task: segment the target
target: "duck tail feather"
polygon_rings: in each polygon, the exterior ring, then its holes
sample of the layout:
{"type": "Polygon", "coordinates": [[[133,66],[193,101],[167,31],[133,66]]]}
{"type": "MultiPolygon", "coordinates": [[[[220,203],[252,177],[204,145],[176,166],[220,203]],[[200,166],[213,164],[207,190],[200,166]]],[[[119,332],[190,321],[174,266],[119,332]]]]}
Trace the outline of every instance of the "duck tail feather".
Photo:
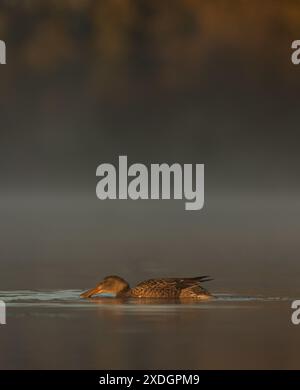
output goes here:
{"type": "Polygon", "coordinates": [[[214,280],[213,278],[208,275],[203,275],[205,276],[199,276],[201,277],[192,278],[200,282],[206,282],[214,280]]]}

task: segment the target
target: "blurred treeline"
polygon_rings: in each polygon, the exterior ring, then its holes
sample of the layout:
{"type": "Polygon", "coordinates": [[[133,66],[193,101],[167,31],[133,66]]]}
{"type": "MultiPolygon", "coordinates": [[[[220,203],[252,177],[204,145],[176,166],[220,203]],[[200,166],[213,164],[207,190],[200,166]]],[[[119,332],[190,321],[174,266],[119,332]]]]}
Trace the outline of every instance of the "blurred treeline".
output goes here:
{"type": "Polygon", "coordinates": [[[299,38],[300,3],[293,0],[283,2],[278,0],[257,1],[231,0],[102,0],[0,0],[0,38],[7,42],[7,57],[8,64],[4,77],[0,76],[1,86],[1,96],[6,95],[7,100],[14,92],[14,84],[26,75],[27,83],[23,86],[27,88],[29,83],[39,82],[39,77],[55,78],[58,82],[73,84],[75,80],[81,93],[116,100],[130,97],[130,91],[136,96],[144,96],[155,88],[171,91],[185,89],[191,86],[205,86],[206,75],[212,69],[217,72],[219,66],[232,68],[232,62],[239,63],[239,72],[251,82],[259,82],[261,77],[265,77],[268,67],[285,79],[292,78],[292,83],[300,79],[290,70],[290,41],[299,38]]]}

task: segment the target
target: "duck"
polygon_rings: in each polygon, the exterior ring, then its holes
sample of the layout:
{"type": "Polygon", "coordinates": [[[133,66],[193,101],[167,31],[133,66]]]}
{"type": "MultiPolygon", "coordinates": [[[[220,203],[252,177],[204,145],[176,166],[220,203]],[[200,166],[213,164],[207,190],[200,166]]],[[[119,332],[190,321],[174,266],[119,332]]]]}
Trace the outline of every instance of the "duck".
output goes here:
{"type": "Polygon", "coordinates": [[[95,287],[84,292],[79,296],[82,298],[91,298],[98,294],[113,294],[114,297],[119,298],[172,298],[178,299],[185,298],[208,299],[213,297],[207,290],[202,287],[201,283],[213,280],[208,275],[188,278],[159,278],[146,280],[138,283],[135,287],[131,288],[128,282],[124,279],[115,275],[106,276],[100,283],[98,283],[95,287]]]}

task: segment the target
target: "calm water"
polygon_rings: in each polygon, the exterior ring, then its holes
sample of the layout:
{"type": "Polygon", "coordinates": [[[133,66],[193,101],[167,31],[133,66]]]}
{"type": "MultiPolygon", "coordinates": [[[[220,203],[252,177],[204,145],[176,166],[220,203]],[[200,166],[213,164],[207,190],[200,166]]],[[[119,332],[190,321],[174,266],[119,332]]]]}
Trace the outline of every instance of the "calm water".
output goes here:
{"type": "Polygon", "coordinates": [[[27,291],[0,291],[0,296],[7,304],[7,324],[0,327],[0,368],[39,369],[125,369],[129,368],[144,369],[190,368],[194,369],[215,368],[300,368],[299,356],[300,344],[300,328],[291,324],[291,297],[241,296],[221,293],[216,295],[215,299],[209,302],[152,300],[122,300],[105,297],[88,300],[78,300],[80,290],[48,291],[27,291]]]}

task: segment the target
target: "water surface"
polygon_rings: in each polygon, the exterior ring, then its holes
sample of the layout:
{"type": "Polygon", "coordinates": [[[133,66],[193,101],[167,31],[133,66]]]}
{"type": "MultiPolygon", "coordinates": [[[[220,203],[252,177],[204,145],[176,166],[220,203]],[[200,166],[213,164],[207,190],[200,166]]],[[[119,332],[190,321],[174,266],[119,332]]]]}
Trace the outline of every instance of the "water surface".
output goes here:
{"type": "Polygon", "coordinates": [[[218,293],[213,300],[203,302],[192,300],[129,299],[123,300],[107,297],[101,297],[85,300],[79,298],[80,290],[24,291],[0,291],[0,297],[7,303],[7,325],[0,327],[1,350],[5,352],[0,355],[0,368],[43,369],[63,368],[70,369],[125,369],[129,368],[146,369],[191,368],[195,369],[230,368],[299,368],[298,355],[300,344],[300,329],[290,323],[292,297],[245,295],[218,293]]]}

